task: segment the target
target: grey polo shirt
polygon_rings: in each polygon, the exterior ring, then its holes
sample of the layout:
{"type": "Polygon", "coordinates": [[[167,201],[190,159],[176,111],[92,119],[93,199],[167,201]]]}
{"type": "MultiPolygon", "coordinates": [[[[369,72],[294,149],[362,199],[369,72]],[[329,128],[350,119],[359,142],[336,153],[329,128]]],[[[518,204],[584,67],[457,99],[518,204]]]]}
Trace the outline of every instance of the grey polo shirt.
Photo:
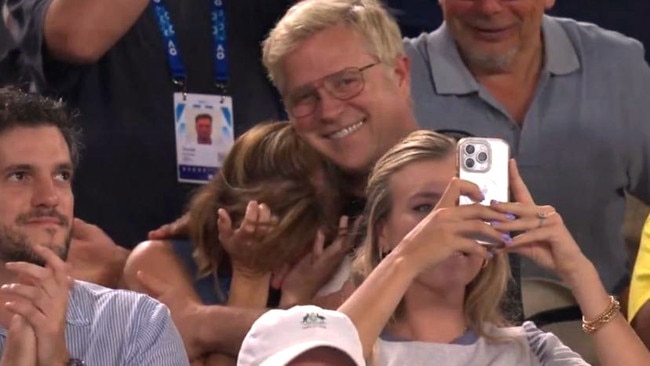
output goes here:
{"type": "MultiPolygon", "coordinates": [[[[545,15],[543,26],[545,61],[534,99],[526,115],[523,127],[519,127],[502,106],[475,79],[464,65],[445,23],[434,32],[404,41],[412,65],[412,91],[416,116],[421,126],[428,129],[459,129],[478,136],[500,137],[509,142],[523,176],[537,203],[554,205],[584,252],[596,266],[607,288],[611,291],[629,272],[623,234],[625,189],[648,204],[650,197],[650,69],[644,60],[644,49],[638,41],[593,25],[545,15]]],[[[525,260],[521,269],[524,276],[551,276],[547,272],[525,260]]]]}

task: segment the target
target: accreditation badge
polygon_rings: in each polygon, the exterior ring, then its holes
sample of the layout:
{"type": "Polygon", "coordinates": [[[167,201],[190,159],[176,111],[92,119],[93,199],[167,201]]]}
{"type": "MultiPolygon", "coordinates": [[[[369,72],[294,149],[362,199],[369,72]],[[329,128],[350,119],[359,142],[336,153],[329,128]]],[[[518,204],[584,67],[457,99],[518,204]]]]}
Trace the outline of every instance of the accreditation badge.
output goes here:
{"type": "Polygon", "coordinates": [[[174,93],[174,111],[177,158],[177,174],[179,182],[203,184],[209,182],[221,167],[234,142],[234,133],[232,107],[232,97],[226,96],[186,93],[174,93]]]}

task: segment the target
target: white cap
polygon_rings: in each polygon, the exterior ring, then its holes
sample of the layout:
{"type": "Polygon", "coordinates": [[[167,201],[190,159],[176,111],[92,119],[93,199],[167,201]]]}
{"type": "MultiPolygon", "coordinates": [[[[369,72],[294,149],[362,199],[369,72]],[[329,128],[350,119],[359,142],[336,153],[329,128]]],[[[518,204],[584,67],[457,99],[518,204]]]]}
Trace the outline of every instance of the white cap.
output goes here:
{"type": "Polygon", "coordinates": [[[310,305],[306,306],[296,306],[288,310],[270,310],[259,318],[253,325],[244,340],[237,361],[237,366],[283,366],[306,351],[319,347],[330,347],[341,351],[346,354],[359,366],[365,366],[362,346],[356,328],[348,317],[344,314],[336,311],[326,310],[316,306],[310,305]]]}

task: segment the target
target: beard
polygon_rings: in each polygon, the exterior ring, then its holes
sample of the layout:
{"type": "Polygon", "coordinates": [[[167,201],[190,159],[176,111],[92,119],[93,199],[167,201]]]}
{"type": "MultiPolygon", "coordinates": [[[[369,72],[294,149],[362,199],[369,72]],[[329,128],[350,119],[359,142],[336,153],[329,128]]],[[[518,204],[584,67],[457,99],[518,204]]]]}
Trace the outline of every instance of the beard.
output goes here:
{"type": "Polygon", "coordinates": [[[70,245],[72,231],[67,218],[53,209],[42,210],[41,208],[28,213],[19,215],[15,221],[18,226],[23,225],[30,219],[40,217],[56,217],[62,226],[68,228],[66,235],[61,243],[55,243],[55,232],[50,232],[50,239],[44,242],[36,243],[30,241],[27,234],[9,225],[0,225],[0,261],[4,263],[22,261],[38,265],[44,267],[45,263],[44,259],[35,253],[33,249],[37,244],[48,248],[51,250],[64,261],[66,262],[70,245]]]}
{"type": "Polygon", "coordinates": [[[491,74],[500,73],[507,71],[518,53],[519,53],[519,48],[512,48],[506,52],[497,54],[492,53],[492,54],[470,49],[462,49],[462,55],[470,69],[477,69],[491,74]]]}

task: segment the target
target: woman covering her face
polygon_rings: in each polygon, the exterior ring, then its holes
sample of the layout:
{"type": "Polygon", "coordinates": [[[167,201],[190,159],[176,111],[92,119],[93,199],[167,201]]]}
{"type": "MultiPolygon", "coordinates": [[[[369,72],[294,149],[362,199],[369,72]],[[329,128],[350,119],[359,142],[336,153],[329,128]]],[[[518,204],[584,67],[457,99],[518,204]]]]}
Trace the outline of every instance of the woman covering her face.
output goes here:
{"type": "Polygon", "coordinates": [[[552,334],[543,332],[529,322],[519,326],[509,326],[499,308],[510,273],[505,253],[518,253],[553,271],[571,288],[584,316],[583,329],[592,335],[601,365],[650,365],[650,355],[619,312],[618,302],[607,294],[592,263],[583,255],[553,207],[536,205],[519,175],[514,161],[510,161],[510,186],[514,202],[457,206],[461,194],[479,202],[484,198],[475,184],[456,178],[455,143],[442,135],[426,131],[416,131],[390,150],[378,161],[369,178],[363,228],[364,242],[355,263],[363,283],[339,309],[348,315],[357,327],[370,364],[381,365],[584,365],[582,358],[563,344],[552,334]],[[501,249],[490,250],[475,241],[476,236],[504,244],[501,249]],[[513,238],[509,232],[522,233],[513,238]]]}
{"type": "Polygon", "coordinates": [[[335,180],[330,167],[323,158],[296,135],[290,122],[259,124],[240,137],[233,146],[220,171],[211,182],[196,192],[189,205],[190,236],[195,247],[193,257],[197,265],[199,277],[219,273],[224,266],[235,271],[275,274],[276,287],[280,287],[282,273],[286,267],[294,264],[311,251],[315,241],[332,241],[336,233],[336,225],[340,209],[335,180]]]}
{"type": "MultiPolygon", "coordinates": [[[[350,248],[346,239],[347,217],[337,218],[340,212],[336,181],[330,167],[320,155],[299,139],[289,122],[259,123],[237,139],[220,170],[210,182],[196,191],[189,204],[189,232],[191,240],[155,241],[144,242],[136,247],[128,259],[124,276],[127,287],[137,291],[147,292],[141,281],[144,277],[162,279],[176,296],[205,304],[223,304],[248,308],[287,307],[296,303],[310,303],[318,290],[329,278],[350,248]],[[281,298],[270,298],[270,294],[278,294],[281,289],[281,298]]],[[[180,334],[186,339],[192,338],[186,334],[180,334]]]]}

